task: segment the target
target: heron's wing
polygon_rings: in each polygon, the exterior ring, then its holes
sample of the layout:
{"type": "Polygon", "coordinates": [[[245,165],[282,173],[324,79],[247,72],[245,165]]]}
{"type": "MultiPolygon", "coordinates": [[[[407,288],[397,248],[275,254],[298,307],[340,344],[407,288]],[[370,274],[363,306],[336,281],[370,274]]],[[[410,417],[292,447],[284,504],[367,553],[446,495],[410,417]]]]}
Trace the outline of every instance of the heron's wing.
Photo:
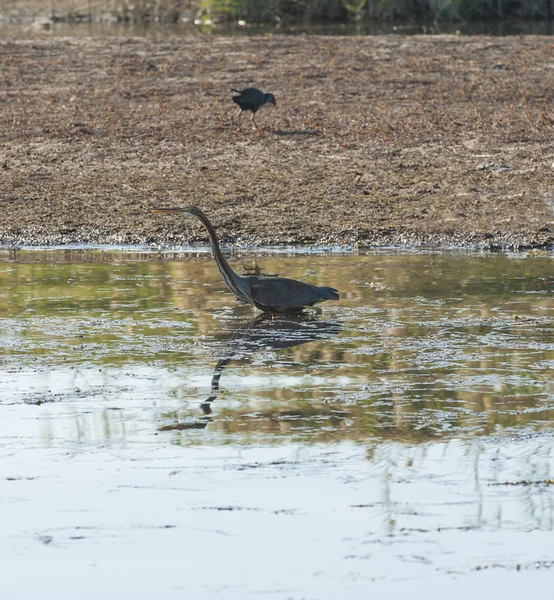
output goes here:
{"type": "Polygon", "coordinates": [[[250,288],[251,294],[254,300],[261,305],[269,308],[284,309],[297,309],[327,300],[336,300],[340,298],[336,289],[328,287],[321,287],[290,279],[278,277],[267,278],[259,277],[246,277],[245,279],[250,288]]]}

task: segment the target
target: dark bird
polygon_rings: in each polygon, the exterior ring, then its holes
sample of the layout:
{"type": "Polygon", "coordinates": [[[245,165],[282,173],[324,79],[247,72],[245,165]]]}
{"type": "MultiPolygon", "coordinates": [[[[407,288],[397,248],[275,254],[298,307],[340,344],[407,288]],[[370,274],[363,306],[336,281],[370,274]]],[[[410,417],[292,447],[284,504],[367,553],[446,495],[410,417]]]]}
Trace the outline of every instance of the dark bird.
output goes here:
{"type": "Polygon", "coordinates": [[[204,213],[196,206],[180,208],[165,208],[153,209],[153,212],[170,213],[178,213],[191,216],[201,221],[208,233],[215,262],[228,288],[242,301],[250,304],[264,312],[271,313],[296,313],[302,311],[304,308],[326,300],[339,300],[339,295],[336,289],[329,287],[321,287],[291,279],[280,277],[248,276],[242,277],[236,274],[229,265],[221,251],[214,228],[204,213]]]}
{"type": "Polygon", "coordinates": [[[241,128],[241,116],[244,111],[252,111],[252,121],[255,127],[259,128],[255,120],[255,113],[263,106],[268,103],[270,103],[276,106],[276,100],[274,95],[270,93],[265,93],[256,88],[247,88],[241,91],[232,89],[233,95],[233,101],[239,105],[240,109],[238,117],[238,127],[241,128]]]}

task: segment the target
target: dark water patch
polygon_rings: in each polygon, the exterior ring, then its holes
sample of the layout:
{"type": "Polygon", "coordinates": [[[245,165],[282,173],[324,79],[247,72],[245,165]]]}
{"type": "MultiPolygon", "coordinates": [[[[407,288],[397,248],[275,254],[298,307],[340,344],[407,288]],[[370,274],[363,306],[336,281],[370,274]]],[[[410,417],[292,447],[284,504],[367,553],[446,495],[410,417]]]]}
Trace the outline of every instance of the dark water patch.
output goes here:
{"type": "MultiPolygon", "coordinates": [[[[101,36],[132,37],[146,37],[156,39],[209,35],[241,38],[266,34],[354,36],[397,35],[460,35],[469,36],[553,35],[552,23],[543,16],[537,15],[530,19],[501,19],[497,17],[489,20],[475,21],[466,20],[438,21],[431,19],[424,21],[374,21],[370,20],[344,23],[277,22],[269,23],[251,23],[241,20],[225,23],[199,19],[195,22],[169,23],[143,22],[120,22],[112,20],[95,20],[83,15],[82,19],[52,18],[49,13],[37,18],[31,15],[15,17],[0,13],[0,34],[3,39],[29,39],[49,37],[97,37],[101,36]]],[[[309,131],[281,131],[279,135],[314,135],[309,131]]]]}

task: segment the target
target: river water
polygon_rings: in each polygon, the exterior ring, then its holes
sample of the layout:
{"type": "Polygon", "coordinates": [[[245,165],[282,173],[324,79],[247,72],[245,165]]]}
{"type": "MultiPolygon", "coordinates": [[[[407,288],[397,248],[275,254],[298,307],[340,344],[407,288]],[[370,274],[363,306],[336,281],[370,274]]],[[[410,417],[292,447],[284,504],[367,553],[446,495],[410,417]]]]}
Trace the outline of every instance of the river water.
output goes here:
{"type": "Polygon", "coordinates": [[[12,22],[4,15],[0,14],[0,39],[27,39],[55,37],[89,37],[106,36],[129,37],[147,37],[157,39],[201,35],[221,35],[237,37],[268,34],[361,36],[372,35],[428,35],[441,34],[505,36],[510,35],[553,35],[553,27],[551,22],[544,20],[503,20],[476,22],[434,22],[430,20],[420,24],[409,22],[404,23],[395,21],[376,23],[321,24],[303,23],[284,26],[265,24],[247,24],[241,21],[237,23],[219,24],[208,22],[194,24],[190,22],[177,24],[153,23],[83,22],[57,22],[47,17],[20,22],[12,22]]]}
{"type": "Polygon", "coordinates": [[[260,319],[227,291],[206,252],[166,253],[66,250],[5,252],[0,252],[0,473],[3,523],[0,550],[8,598],[34,598],[50,586],[59,598],[112,596],[142,598],[268,597],[282,599],[395,598],[420,591],[431,597],[467,598],[470,593],[516,598],[529,589],[550,590],[552,578],[554,509],[553,435],[554,399],[554,261],[546,253],[504,254],[377,252],[356,255],[267,253],[234,255],[232,263],[239,273],[257,269],[339,288],[341,298],[302,318],[260,319]]]}

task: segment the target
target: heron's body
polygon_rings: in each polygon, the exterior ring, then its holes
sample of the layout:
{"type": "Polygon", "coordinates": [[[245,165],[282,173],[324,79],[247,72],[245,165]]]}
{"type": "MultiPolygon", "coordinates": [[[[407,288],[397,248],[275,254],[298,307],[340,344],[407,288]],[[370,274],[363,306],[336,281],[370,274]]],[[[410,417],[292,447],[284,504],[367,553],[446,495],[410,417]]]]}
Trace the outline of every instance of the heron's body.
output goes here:
{"type": "Polygon", "coordinates": [[[215,230],[206,216],[199,208],[192,206],[187,208],[154,209],[155,212],[178,213],[193,216],[202,222],[208,232],[214,258],[218,268],[228,288],[241,300],[254,306],[262,311],[272,313],[283,313],[300,312],[306,307],[328,300],[339,300],[339,294],[335,288],[317,286],[291,279],[280,277],[251,276],[241,277],[232,270],[221,251],[215,230]]]}
{"type": "Polygon", "coordinates": [[[257,308],[265,312],[272,312],[277,313],[298,311],[304,308],[326,300],[338,300],[339,296],[335,288],[316,286],[291,279],[280,277],[249,276],[243,278],[249,287],[252,298],[252,304],[257,308]]]}
{"type": "Polygon", "coordinates": [[[269,93],[265,93],[256,88],[247,88],[241,91],[232,89],[234,102],[239,105],[240,109],[238,120],[239,128],[240,129],[241,116],[244,111],[251,111],[253,123],[257,129],[257,126],[255,119],[255,113],[263,106],[268,103],[270,103],[276,106],[275,96],[269,93]]]}

